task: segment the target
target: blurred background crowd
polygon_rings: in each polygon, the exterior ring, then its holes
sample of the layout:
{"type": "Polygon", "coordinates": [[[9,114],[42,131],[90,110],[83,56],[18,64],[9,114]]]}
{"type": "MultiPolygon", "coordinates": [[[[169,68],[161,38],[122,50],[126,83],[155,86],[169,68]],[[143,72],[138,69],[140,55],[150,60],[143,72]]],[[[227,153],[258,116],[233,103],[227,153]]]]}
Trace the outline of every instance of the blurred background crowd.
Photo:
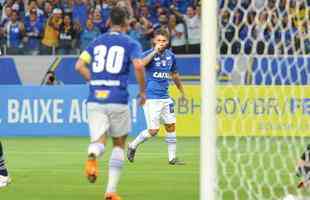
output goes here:
{"type": "Polygon", "coordinates": [[[77,54],[83,50],[96,36],[109,30],[110,23],[108,18],[111,7],[117,4],[121,6],[126,6],[131,16],[128,35],[140,42],[144,50],[151,47],[151,38],[154,31],[159,28],[167,29],[171,35],[170,45],[174,52],[178,54],[200,54],[200,0],[91,0],[0,0],[0,47],[5,54],[16,55],[39,55],[60,54],[64,55],[73,54],[77,54]]]}
{"type": "Polygon", "coordinates": [[[309,32],[310,24],[310,0],[221,0],[220,5],[220,20],[219,24],[220,30],[220,54],[256,54],[260,55],[264,54],[277,55],[286,54],[310,54],[310,36],[309,32]]]}
{"type": "MultiPolygon", "coordinates": [[[[201,9],[199,0],[0,0],[0,47],[8,54],[29,54],[33,55],[42,54],[77,54],[86,47],[91,40],[100,34],[109,30],[109,13],[112,6],[119,4],[128,8],[131,16],[128,35],[140,42],[144,50],[151,47],[151,38],[154,31],[159,28],[167,29],[171,35],[170,46],[176,54],[200,54],[201,9]]],[[[241,54],[275,55],[288,54],[310,54],[310,36],[309,32],[310,22],[310,0],[219,0],[219,50],[222,55],[241,54]]]]}

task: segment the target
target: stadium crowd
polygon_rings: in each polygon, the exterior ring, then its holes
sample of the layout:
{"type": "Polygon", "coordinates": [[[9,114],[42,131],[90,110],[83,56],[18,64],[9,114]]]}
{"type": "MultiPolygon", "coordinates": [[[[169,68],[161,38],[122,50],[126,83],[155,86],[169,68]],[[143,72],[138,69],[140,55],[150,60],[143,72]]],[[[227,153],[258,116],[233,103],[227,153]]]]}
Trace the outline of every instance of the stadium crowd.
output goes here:
{"type": "Polygon", "coordinates": [[[275,54],[310,54],[310,36],[309,32],[310,22],[310,0],[221,0],[220,7],[220,20],[219,24],[220,30],[220,54],[257,54],[259,55],[266,54],[274,55],[275,54]]]}
{"type": "Polygon", "coordinates": [[[199,0],[94,0],[0,0],[0,47],[8,54],[38,55],[59,54],[65,55],[78,53],[86,47],[96,36],[109,30],[110,23],[108,18],[111,8],[115,4],[119,4],[127,7],[131,17],[130,19],[128,35],[133,38],[137,39],[145,50],[151,47],[151,38],[154,31],[159,28],[167,29],[171,35],[170,45],[176,54],[200,54],[200,4],[199,0]]]}

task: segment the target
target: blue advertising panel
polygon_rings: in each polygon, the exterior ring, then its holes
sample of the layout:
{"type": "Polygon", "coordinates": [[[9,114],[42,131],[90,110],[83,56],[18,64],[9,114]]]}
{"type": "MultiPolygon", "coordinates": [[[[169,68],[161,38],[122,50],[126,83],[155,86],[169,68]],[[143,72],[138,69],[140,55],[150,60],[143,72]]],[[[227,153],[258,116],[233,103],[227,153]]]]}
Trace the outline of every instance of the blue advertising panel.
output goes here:
{"type": "MultiPolygon", "coordinates": [[[[11,86],[0,86],[0,136],[7,136],[28,135],[35,136],[74,136],[88,135],[88,130],[86,108],[86,104],[85,104],[88,93],[88,87],[85,85],[48,86],[47,86],[11,86]]],[[[130,134],[136,134],[143,129],[145,129],[145,123],[142,109],[137,104],[136,96],[138,91],[136,85],[129,85],[130,99],[130,105],[133,122],[133,129],[130,134]]]]}

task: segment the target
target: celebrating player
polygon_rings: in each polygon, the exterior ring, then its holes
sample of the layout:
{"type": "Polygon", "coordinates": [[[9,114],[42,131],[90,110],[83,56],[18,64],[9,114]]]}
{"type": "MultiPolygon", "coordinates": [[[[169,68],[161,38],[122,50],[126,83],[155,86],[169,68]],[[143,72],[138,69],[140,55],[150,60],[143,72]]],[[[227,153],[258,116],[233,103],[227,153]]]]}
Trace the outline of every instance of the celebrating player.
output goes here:
{"type": "Polygon", "coordinates": [[[10,178],[8,174],[7,167],[6,169],[5,161],[3,155],[3,151],[2,144],[0,141],[0,188],[7,186],[10,182],[10,178]]]}
{"type": "Polygon", "coordinates": [[[172,165],[185,164],[176,158],[176,134],[175,129],[176,117],[174,111],[174,103],[168,94],[169,78],[171,77],[181,94],[182,98],[184,98],[184,92],[176,66],[175,55],[167,48],[169,41],[169,34],[166,30],[160,29],[155,31],[153,41],[155,47],[149,50],[144,53],[143,63],[146,67],[147,81],[146,96],[147,100],[143,107],[147,125],[147,130],[143,130],[128,146],[127,156],[129,161],[133,163],[136,150],[139,145],[158,133],[160,126],[160,121],[164,122],[166,133],[166,141],[168,145],[168,163],[172,165]]]}
{"type": "Polygon", "coordinates": [[[99,174],[98,165],[98,158],[104,153],[107,139],[107,136],[111,136],[113,141],[113,147],[109,163],[109,174],[107,187],[105,195],[105,200],[121,200],[116,191],[124,161],[124,150],[126,137],[131,128],[130,113],[128,103],[127,80],[128,80],[130,64],[133,63],[137,80],[139,84],[141,101],[145,101],[145,93],[144,70],[141,58],[142,52],[139,44],[124,34],[127,28],[127,24],[128,17],[127,12],[122,8],[116,7],[111,9],[110,17],[112,25],[110,31],[100,36],[91,43],[81,55],[76,64],[76,70],[89,82],[90,90],[87,106],[88,121],[89,125],[91,142],[88,148],[88,159],[86,163],[85,173],[90,182],[95,182],[99,174]]]}
{"type": "Polygon", "coordinates": [[[298,177],[302,177],[302,179],[299,183],[297,187],[299,188],[308,187],[310,184],[310,143],[307,147],[306,151],[302,154],[300,159],[297,164],[297,175],[298,177]]]}

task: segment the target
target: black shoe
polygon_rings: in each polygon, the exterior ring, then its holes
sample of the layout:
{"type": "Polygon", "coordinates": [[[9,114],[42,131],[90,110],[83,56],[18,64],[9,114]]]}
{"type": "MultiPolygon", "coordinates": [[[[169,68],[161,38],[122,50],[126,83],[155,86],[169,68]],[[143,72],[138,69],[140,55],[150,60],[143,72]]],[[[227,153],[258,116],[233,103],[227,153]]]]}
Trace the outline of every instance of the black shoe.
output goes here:
{"type": "Polygon", "coordinates": [[[303,181],[299,182],[299,184],[297,186],[298,189],[306,187],[305,186],[304,181],[303,181]]]}
{"type": "Polygon", "coordinates": [[[134,162],[135,152],[136,154],[136,149],[135,149],[128,147],[127,153],[127,157],[130,162],[134,162]]]}
{"type": "Polygon", "coordinates": [[[169,162],[170,165],[185,165],[185,162],[178,159],[179,158],[175,158],[170,161],[169,162]]]}

